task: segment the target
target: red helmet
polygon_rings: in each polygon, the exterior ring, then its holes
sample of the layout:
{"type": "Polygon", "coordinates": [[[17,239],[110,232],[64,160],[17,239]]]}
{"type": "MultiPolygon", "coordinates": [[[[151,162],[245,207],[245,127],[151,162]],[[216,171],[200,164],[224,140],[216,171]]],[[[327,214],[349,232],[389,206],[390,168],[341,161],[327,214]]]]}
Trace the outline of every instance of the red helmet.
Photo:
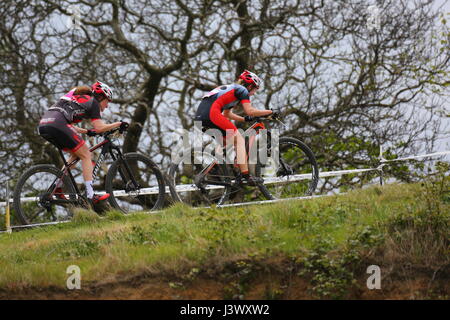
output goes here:
{"type": "Polygon", "coordinates": [[[259,88],[262,82],[262,80],[255,74],[247,70],[243,70],[245,71],[239,76],[239,79],[243,79],[245,83],[249,84],[253,84],[257,88],[259,88]]]}
{"type": "Polygon", "coordinates": [[[93,93],[101,94],[105,96],[109,101],[112,101],[113,92],[111,88],[107,85],[99,81],[98,81],[92,85],[92,89],[93,93]]]}

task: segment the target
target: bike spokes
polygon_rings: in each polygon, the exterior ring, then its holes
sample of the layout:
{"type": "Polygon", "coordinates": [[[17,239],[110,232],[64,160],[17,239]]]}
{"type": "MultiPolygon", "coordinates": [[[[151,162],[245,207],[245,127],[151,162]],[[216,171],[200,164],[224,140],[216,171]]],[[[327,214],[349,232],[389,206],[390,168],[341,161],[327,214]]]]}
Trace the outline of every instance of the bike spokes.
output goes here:
{"type": "Polygon", "coordinates": [[[189,153],[185,158],[181,158],[172,164],[169,173],[176,187],[176,195],[172,193],[172,196],[183,202],[193,206],[207,206],[225,203],[227,194],[226,190],[231,184],[231,177],[227,176],[224,165],[218,163],[218,160],[213,156],[205,152],[194,152],[191,154],[189,153]]]}
{"type": "Polygon", "coordinates": [[[72,216],[72,208],[74,204],[69,200],[74,198],[74,191],[70,182],[67,178],[60,180],[61,172],[52,166],[42,165],[30,168],[19,180],[15,192],[15,208],[18,216],[22,223],[27,224],[66,220],[72,216]],[[56,182],[59,186],[55,192],[56,182]]]}
{"type": "Polygon", "coordinates": [[[154,210],[159,208],[162,204],[164,199],[164,184],[162,176],[159,170],[156,166],[149,158],[142,155],[133,153],[125,155],[123,160],[120,159],[113,164],[108,172],[106,189],[110,194],[110,202],[112,206],[125,212],[154,210]]]}
{"type": "Polygon", "coordinates": [[[314,155],[307,146],[297,139],[293,138],[280,138],[279,145],[279,160],[277,164],[272,158],[265,164],[259,167],[260,171],[259,174],[265,178],[266,182],[265,187],[274,197],[279,199],[311,195],[315,190],[318,180],[318,170],[314,155]]]}

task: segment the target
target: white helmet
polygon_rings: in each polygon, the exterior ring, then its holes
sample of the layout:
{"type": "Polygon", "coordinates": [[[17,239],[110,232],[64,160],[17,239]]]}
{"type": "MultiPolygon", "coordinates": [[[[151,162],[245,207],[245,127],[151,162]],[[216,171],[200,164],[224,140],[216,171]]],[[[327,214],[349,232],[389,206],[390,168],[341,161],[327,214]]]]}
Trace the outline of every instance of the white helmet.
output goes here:
{"type": "Polygon", "coordinates": [[[98,81],[92,85],[92,89],[93,93],[101,94],[105,96],[109,101],[112,101],[113,93],[112,89],[107,85],[99,81],[98,81]]]}
{"type": "Polygon", "coordinates": [[[245,71],[239,76],[239,79],[243,79],[245,83],[249,84],[253,84],[256,88],[259,88],[261,86],[262,82],[262,80],[255,74],[247,70],[243,70],[245,71]]]}

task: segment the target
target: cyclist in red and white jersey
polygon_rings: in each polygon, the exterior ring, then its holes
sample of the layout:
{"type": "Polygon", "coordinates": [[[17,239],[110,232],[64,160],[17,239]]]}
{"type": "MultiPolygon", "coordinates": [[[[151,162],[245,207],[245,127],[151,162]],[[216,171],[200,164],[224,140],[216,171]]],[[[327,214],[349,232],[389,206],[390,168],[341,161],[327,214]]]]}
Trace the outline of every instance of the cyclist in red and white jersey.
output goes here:
{"type": "MultiPolygon", "coordinates": [[[[67,161],[70,162],[77,158],[81,159],[84,180],[86,188],[86,195],[93,205],[108,198],[109,194],[102,195],[102,196],[94,194],[92,185],[93,175],[93,166],[90,152],[88,147],[85,142],[79,134],[87,134],[91,136],[100,133],[108,131],[121,126],[124,130],[129,125],[124,121],[107,124],[101,119],[101,113],[108,107],[108,103],[112,100],[113,93],[110,87],[98,81],[90,87],[86,86],[82,86],[74,88],[61,98],[45,112],[39,123],[38,131],[41,136],[62,150],[70,152],[71,158],[67,161]],[[84,118],[90,120],[94,130],[89,130],[73,126],[73,123],[81,122],[84,118]]],[[[61,193],[60,197],[65,197],[61,193]]]]}
{"type": "Polygon", "coordinates": [[[242,176],[249,185],[256,185],[260,180],[250,175],[246,158],[245,141],[235,126],[230,120],[242,122],[247,121],[253,121],[253,117],[266,116],[274,113],[274,110],[258,110],[251,105],[250,96],[254,95],[261,85],[261,79],[255,74],[246,69],[239,77],[236,83],[220,86],[211,91],[204,96],[196,112],[195,121],[202,121],[202,126],[206,128],[212,128],[220,130],[225,138],[227,143],[233,141],[235,147],[237,158],[237,163],[240,169],[242,176]],[[243,117],[233,113],[231,109],[240,103],[247,115],[243,117]]]}

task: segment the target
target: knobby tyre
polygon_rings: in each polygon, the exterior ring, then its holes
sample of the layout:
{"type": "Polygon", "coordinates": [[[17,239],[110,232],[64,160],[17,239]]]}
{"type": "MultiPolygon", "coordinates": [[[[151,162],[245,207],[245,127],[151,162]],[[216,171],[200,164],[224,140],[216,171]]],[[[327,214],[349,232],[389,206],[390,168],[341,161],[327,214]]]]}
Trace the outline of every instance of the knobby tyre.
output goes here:
{"type": "Polygon", "coordinates": [[[112,207],[120,210],[125,213],[136,211],[151,211],[160,209],[163,206],[165,197],[165,185],[163,176],[157,165],[147,156],[137,153],[127,153],[120,158],[113,162],[106,176],[105,186],[106,192],[110,193],[109,202],[112,207]]]}
{"type": "MultiPolygon", "coordinates": [[[[257,163],[255,170],[255,175],[265,178],[265,184],[259,187],[261,191],[267,198],[278,199],[307,196],[312,195],[317,186],[319,178],[319,172],[316,160],[314,155],[310,148],[304,143],[298,139],[291,137],[280,137],[279,142],[279,162],[278,164],[271,160],[265,163],[257,163]],[[278,183],[272,183],[273,180],[278,180],[278,183]]],[[[269,156],[276,151],[269,148],[269,156]]]]}
{"type": "Polygon", "coordinates": [[[172,198],[176,201],[182,202],[196,207],[215,205],[220,205],[227,202],[231,187],[225,186],[215,185],[214,182],[221,183],[230,183],[233,177],[228,172],[226,165],[222,163],[216,164],[209,170],[210,165],[216,161],[221,162],[216,157],[206,152],[199,152],[188,149],[183,152],[174,160],[169,169],[170,191],[172,198]],[[189,192],[188,189],[194,189],[189,192]]]}
{"type": "Polygon", "coordinates": [[[62,171],[51,165],[42,164],[34,166],[25,171],[19,179],[15,187],[13,195],[13,204],[14,214],[20,224],[25,224],[23,225],[68,220],[73,216],[73,209],[77,203],[63,203],[62,199],[72,200],[76,199],[76,191],[69,177],[65,175],[59,184],[60,190],[51,197],[54,186],[54,182],[61,178],[63,175],[62,171]]]}

